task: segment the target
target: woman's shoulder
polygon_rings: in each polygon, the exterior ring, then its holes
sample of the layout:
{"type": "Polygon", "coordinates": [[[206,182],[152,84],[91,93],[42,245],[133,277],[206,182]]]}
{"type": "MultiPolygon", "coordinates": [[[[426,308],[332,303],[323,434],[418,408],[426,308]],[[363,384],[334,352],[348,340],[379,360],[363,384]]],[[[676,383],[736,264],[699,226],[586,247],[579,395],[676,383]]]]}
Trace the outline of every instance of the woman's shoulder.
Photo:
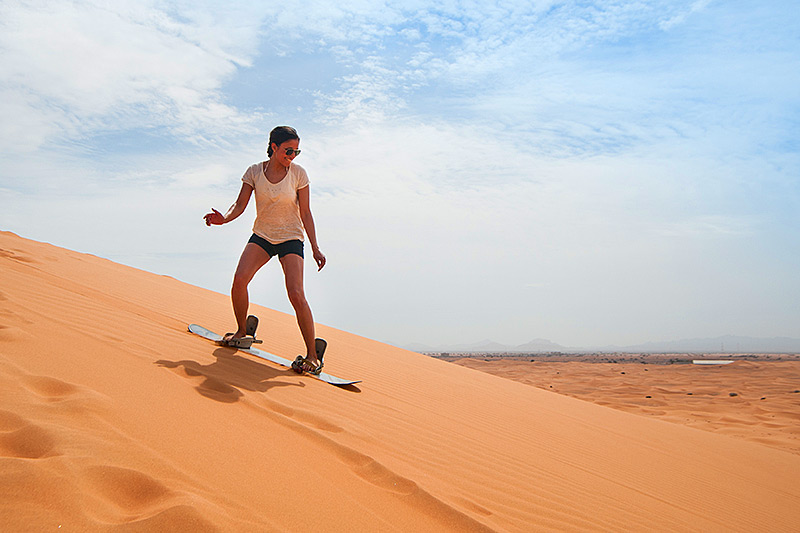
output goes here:
{"type": "Polygon", "coordinates": [[[307,175],[307,173],[305,169],[300,165],[296,163],[292,162],[290,166],[290,171],[297,174],[307,175]]]}
{"type": "Polygon", "coordinates": [[[256,162],[251,165],[247,168],[246,173],[257,173],[262,171],[263,166],[264,162],[256,162]]]}
{"type": "Polygon", "coordinates": [[[301,166],[293,162],[292,163],[289,170],[296,188],[301,189],[309,184],[309,179],[306,170],[301,166]]]}
{"type": "Polygon", "coordinates": [[[261,172],[263,162],[259,162],[251,165],[247,168],[244,174],[245,176],[250,175],[250,176],[254,176],[261,172]]]}
{"type": "Polygon", "coordinates": [[[260,162],[251,165],[247,168],[242,177],[242,180],[254,187],[255,187],[256,182],[260,181],[263,176],[262,168],[264,163],[260,162]]]}

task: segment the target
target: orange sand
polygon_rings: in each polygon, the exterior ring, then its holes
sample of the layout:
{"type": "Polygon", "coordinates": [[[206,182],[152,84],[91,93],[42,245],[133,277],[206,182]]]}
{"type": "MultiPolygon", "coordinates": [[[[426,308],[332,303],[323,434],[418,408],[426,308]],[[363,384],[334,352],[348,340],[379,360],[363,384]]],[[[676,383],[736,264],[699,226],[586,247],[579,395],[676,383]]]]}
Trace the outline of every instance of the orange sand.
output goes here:
{"type": "MultiPolygon", "coordinates": [[[[793,531],[800,522],[800,456],[773,447],[621,411],[550,392],[320,326],[319,333],[328,339],[327,369],[335,375],[364,379],[355,389],[340,389],[215,345],[185,331],[192,321],[222,333],[232,327],[229,297],[90,256],[0,233],[0,522],[4,531],[215,531],[566,531],[793,531]]],[[[256,306],[265,349],[291,358],[302,350],[293,317],[256,306]]]]}
{"type": "Polygon", "coordinates": [[[701,366],[689,364],[593,363],[576,361],[566,362],[532,362],[518,358],[491,359],[463,358],[457,364],[545,389],[629,412],[651,416],[701,429],[743,438],[795,453],[800,455],[800,360],[782,361],[765,360],[739,361],[723,366],[701,366]]]}

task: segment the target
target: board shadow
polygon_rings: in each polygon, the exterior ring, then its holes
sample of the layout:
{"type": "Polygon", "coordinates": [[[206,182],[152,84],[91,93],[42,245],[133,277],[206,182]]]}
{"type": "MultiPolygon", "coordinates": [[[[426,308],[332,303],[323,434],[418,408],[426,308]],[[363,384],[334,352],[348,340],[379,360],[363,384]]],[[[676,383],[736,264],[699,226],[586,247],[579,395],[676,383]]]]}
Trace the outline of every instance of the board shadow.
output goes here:
{"type": "Polygon", "coordinates": [[[258,392],[266,392],[273,387],[290,386],[305,387],[303,383],[283,381],[276,379],[286,375],[290,370],[285,371],[242,356],[237,355],[236,351],[229,348],[219,348],[214,351],[215,362],[205,365],[193,360],[182,360],[178,361],[162,360],[156,361],[155,364],[164,368],[177,369],[182,367],[185,375],[191,378],[204,377],[204,381],[195,387],[202,396],[225,403],[233,403],[239,400],[243,395],[243,390],[258,392]]]}

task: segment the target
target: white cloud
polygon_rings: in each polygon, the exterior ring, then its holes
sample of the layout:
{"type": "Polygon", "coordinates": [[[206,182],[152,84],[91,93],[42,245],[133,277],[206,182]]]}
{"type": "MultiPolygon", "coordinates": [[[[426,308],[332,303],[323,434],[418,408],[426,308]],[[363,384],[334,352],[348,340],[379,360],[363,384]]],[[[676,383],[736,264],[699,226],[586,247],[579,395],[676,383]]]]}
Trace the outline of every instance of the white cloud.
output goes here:
{"type": "Polygon", "coordinates": [[[185,11],[177,18],[164,11],[159,3],[131,1],[110,4],[98,2],[5,2],[0,10],[2,56],[0,63],[4,78],[0,91],[8,113],[5,117],[9,122],[24,124],[30,133],[22,138],[5,129],[6,150],[35,149],[59,134],[68,138],[108,129],[116,130],[143,127],[164,127],[193,141],[202,141],[212,130],[221,136],[252,129],[252,120],[224,102],[220,89],[223,82],[234,74],[237,65],[247,65],[257,46],[258,19],[249,20],[249,28],[240,22],[197,10],[185,11]],[[232,39],[233,32],[241,38],[232,39]]]}
{"type": "Polygon", "coordinates": [[[684,23],[689,16],[699,11],[701,11],[708,6],[711,0],[697,0],[690,5],[687,9],[681,10],[667,19],[663,20],[659,25],[659,27],[665,30],[670,30],[675,26],[684,23]]]}

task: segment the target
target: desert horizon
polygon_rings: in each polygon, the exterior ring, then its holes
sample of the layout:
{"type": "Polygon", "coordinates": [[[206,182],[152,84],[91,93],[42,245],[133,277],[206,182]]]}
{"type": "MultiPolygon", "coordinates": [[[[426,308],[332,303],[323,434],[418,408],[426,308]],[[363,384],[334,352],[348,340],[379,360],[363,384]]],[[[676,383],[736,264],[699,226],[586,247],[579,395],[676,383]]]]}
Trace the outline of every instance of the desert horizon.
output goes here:
{"type": "Polygon", "coordinates": [[[800,455],[800,356],[784,354],[753,354],[735,357],[710,353],[702,356],[681,354],[565,354],[544,357],[483,355],[457,356],[439,356],[442,360],[608,407],[753,441],[800,455]],[[722,363],[707,366],[700,363],[722,363]]]}
{"type": "Polygon", "coordinates": [[[605,346],[581,347],[561,345],[545,339],[537,339],[521,345],[507,345],[491,341],[482,341],[470,344],[429,346],[416,343],[400,345],[399,347],[420,353],[431,355],[493,355],[514,356],[539,355],[566,355],[570,357],[588,355],[627,354],[642,355],[727,355],[731,356],[792,355],[800,355],[800,338],[782,337],[761,338],[732,335],[723,336],[648,342],[627,346],[605,346]]]}
{"type": "MultiPolygon", "coordinates": [[[[344,390],[200,338],[186,330],[194,322],[223,333],[232,322],[228,296],[90,255],[0,232],[0,522],[11,531],[287,531],[381,530],[386,531],[793,531],[800,522],[800,453],[798,449],[798,361],[741,360],[721,366],[635,362],[567,362],[466,358],[453,362],[422,355],[318,324],[319,335],[329,340],[325,371],[362,382],[344,390]]],[[[303,348],[293,316],[254,305],[264,349],[290,359],[303,348]]]]}

